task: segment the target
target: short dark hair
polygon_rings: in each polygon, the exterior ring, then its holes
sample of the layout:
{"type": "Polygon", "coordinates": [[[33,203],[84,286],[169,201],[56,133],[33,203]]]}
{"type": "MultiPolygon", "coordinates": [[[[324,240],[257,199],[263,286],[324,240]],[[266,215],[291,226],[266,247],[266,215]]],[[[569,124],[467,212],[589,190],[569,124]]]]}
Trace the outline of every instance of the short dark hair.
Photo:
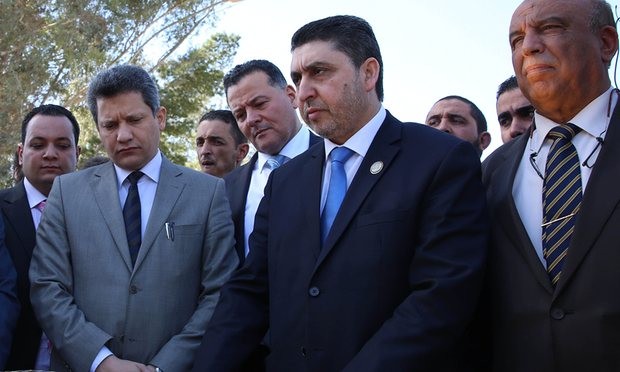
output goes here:
{"type": "Polygon", "coordinates": [[[21,142],[23,143],[26,138],[27,128],[29,123],[33,117],[37,115],[61,117],[63,116],[68,118],[72,125],[73,129],[74,138],[76,146],[78,145],[80,130],[77,120],[71,111],[61,106],[53,104],[45,104],[40,106],[33,108],[24,118],[22,122],[21,131],[21,142]]]}
{"type": "Polygon", "coordinates": [[[160,106],[160,100],[157,86],[153,78],[143,68],[133,65],[125,64],[123,65],[118,65],[103,71],[96,75],[89,85],[87,102],[91,113],[96,124],[98,125],[97,99],[102,97],[107,98],[115,96],[122,93],[132,92],[136,92],[141,94],[144,101],[151,109],[154,117],[160,106]]]}
{"type": "Polygon", "coordinates": [[[226,74],[223,81],[226,96],[228,99],[228,91],[229,87],[236,85],[241,79],[250,74],[258,71],[264,73],[268,76],[270,85],[275,87],[284,88],[287,86],[287,81],[280,69],[276,65],[269,61],[265,60],[251,60],[244,63],[237,65],[226,74]]]}
{"type": "MultiPolygon", "coordinates": [[[[592,0],[592,7],[589,22],[589,27],[592,33],[597,34],[601,29],[605,27],[610,26],[617,30],[616,21],[614,18],[612,10],[611,5],[604,0],[592,0]]],[[[611,60],[606,64],[608,69],[611,65],[611,60]]]]}
{"type": "Polygon", "coordinates": [[[511,76],[499,85],[498,90],[496,96],[496,100],[498,100],[501,95],[506,92],[514,89],[518,89],[519,88],[517,80],[515,76],[511,76]]]}
{"type": "Polygon", "coordinates": [[[244,143],[248,142],[247,138],[243,134],[239,129],[237,122],[234,117],[234,116],[230,110],[213,110],[206,113],[202,116],[198,122],[199,124],[204,121],[209,120],[219,120],[224,122],[228,124],[230,133],[234,140],[237,146],[244,143]]]}
{"type": "Polygon", "coordinates": [[[355,16],[347,15],[340,15],[326,18],[308,23],[295,32],[291,41],[291,51],[305,44],[315,41],[322,41],[331,42],[337,50],[347,55],[355,67],[358,68],[369,58],[374,58],[378,61],[380,66],[378,79],[375,88],[379,100],[383,101],[384,94],[383,85],[383,64],[380,49],[372,28],[364,19],[355,16]]]}
{"type": "Polygon", "coordinates": [[[455,95],[451,95],[442,98],[437,101],[438,102],[446,100],[455,99],[465,103],[470,106],[470,112],[476,123],[477,127],[478,134],[482,133],[487,131],[487,123],[485,118],[482,112],[474,103],[467,99],[461,96],[455,95]]]}
{"type": "Polygon", "coordinates": [[[601,30],[603,27],[610,26],[616,29],[616,24],[611,6],[611,5],[604,0],[593,0],[589,23],[590,30],[595,33],[601,30]]]}

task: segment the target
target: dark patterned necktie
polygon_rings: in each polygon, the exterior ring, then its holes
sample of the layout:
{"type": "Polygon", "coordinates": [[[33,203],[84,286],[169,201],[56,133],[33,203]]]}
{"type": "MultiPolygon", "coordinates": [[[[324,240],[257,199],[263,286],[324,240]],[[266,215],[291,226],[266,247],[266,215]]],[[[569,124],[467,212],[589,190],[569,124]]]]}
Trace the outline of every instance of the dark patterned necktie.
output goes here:
{"type": "Polygon", "coordinates": [[[137,184],[139,179],[143,176],[143,173],[139,171],[133,171],[127,178],[130,183],[129,191],[123,209],[123,214],[131,259],[134,265],[141,245],[141,206],[139,193],[137,184]]]}
{"type": "Polygon", "coordinates": [[[546,261],[548,274],[554,287],[559,280],[573,232],[576,218],[582,198],[582,188],[580,164],[577,152],[571,140],[581,129],[573,124],[568,124],[554,127],[547,136],[554,139],[547,158],[545,176],[543,186],[543,218],[542,229],[543,255],[546,261]]]}

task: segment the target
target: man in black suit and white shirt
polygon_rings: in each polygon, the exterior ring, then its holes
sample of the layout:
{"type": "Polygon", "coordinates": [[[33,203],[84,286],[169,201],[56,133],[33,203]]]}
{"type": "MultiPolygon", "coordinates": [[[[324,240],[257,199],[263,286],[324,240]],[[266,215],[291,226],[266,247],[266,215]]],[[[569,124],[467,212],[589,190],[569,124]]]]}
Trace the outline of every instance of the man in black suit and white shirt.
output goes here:
{"type": "Polygon", "coordinates": [[[248,239],[253,229],[255,213],[263,196],[263,191],[272,170],[305,151],[321,139],[304,127],[296,114],[295,95],[295,88],[287,84],[284,76],[277,66],[267,60],[252,60],[234,67],[224,78],[224,85],[229,106],[238,123],[240,129],[257,150],[248,163],[228,174],[225,178],[235,229],[236,248],[241,265],[249,252],[248,239]]]}
{"type": "Polygon", "coordinates": [[[483,181],[487,187],[488,204],[492,219],[492,235],[487,277],[489,321],[491,353],[494,371],[567,372],[620,370],[620,296],[620,251],[617,246],[620,239],[620,166],[620,109],[617,91],[610,84],[608,67],[618,48],[618,34],[610,5],[603,0],[525,0],[513,13],[509,34],[514,70],[520,89],[536,110],[530,131],[496,150],[483,164],[483,181]]]}
{"type": "Polygon", "coordinates": [[[43,207],[51,189],[54,179],[59,175],[75,171],[80,149],[78,145],[80,129],[77,121],[70,111],[61,106],[50,104],[34,108],[24,118],[21,129],[21,142],[18,147],[18,160],[23,172],[24,178],[16,186],[0,191],[0,204],[5,220],[6,242],[17,272],[18,295],[21,305],[21,309],[6,369],[10,370],[25,369],[49,369],[50,348],[47,338],[42,332],[33,311],[30,299],[30,283],[28,272],[35,242],[36,230],[42,214],[43,207]]]}

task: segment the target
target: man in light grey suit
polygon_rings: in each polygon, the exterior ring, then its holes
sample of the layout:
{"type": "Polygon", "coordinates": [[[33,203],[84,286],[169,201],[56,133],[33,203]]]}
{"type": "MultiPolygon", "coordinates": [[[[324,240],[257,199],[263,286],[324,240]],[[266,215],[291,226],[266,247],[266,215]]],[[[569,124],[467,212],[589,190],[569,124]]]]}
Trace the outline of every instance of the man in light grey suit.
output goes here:
{"type": "Polygon", "coordinates": [[[233,226],[222,180],[173,164],[162,156],[158,148],[161,130],[165,128],[166,110],[160,106],[156,85],[146,71],[136,66],[121,65],[102,72],[90,83],[88,103],[100,136],[111,162],[57,178],[48,199],[46,209],[39,228],[30,270],[32,303],[36,314],[53,345],[51,370],[104,371],[185,371],[189,369],[207,323],[218,300],[220,288],[238,263],[233,246],[233,226]],[[137,212],[133,217],[127,216],[129,209],[137,212]]]}

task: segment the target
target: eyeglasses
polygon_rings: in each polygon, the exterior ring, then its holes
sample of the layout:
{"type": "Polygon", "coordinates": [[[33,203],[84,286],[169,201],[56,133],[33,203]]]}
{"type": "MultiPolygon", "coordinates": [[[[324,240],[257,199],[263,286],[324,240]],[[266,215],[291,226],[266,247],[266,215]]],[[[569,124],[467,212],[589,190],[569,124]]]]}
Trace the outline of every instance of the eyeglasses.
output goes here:
{"type": "MultiPolygon", "coordinates": [[[[609,97],[607,112],[607,124],[604,130],[599,136],[595,137],[597,144],[586,158],[581,165],[590,169],[592,169],[595,163],[596,162],[590,163],[590,162],[597,150],[601,149],[604,144],[604,140],[601,136],[606,132],[608,127],[611,113],[611,105],[612,101],[613,93],[620,95],[620,91],[617,89],[613,89],[609,97]]],[[[540,178],[544,181],[544,177],[537,164],[536,159],[538,155],[537,150],[536,152],[532,151],[529,158],[530,163],[532,167],[540,178]]],[[[531,141],[535,127],[535,122],[533,122],[530,128],[530,141],[531,141]]]]}

